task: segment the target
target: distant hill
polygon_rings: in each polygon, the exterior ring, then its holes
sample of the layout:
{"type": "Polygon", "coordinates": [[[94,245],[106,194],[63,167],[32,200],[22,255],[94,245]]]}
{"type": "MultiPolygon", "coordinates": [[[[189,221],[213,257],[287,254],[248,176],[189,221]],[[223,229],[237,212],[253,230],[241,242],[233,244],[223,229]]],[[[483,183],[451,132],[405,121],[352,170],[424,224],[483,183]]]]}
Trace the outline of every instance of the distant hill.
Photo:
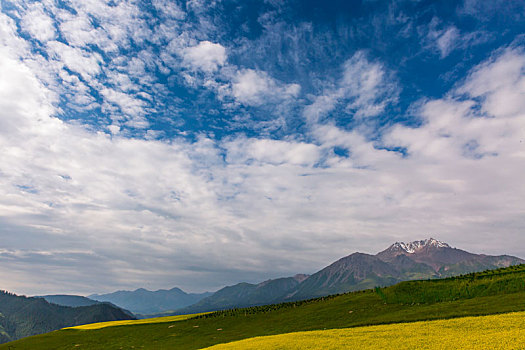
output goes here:
{"type": "Polygon", "coordinates": [[[121,310],[125,313],[132,317],[136,317],[132,312],[118,306],[110,302],[103,302],[94,300],[83,296],[73,295],[46,295],[44,296],[35,296],[35,298],[43,298],[48,302],[54,304],[63,306],[74,307],[88,306],[105,303],[110,305],[121,310]]]}
{"type": "Polygon", "coordinates": [[[299,284],[309,276],[300,274],[293,277],[281,278],[270,280],[257,284],[241,283],[223,288],[216,292],[212,295],[187,308],[176,310],[182,314],[189,312],[193,313],[241,307],[254,306],[275,303],[282,301],[283,297],[296,290],[299,284]]]}
{"type": "Polygon", "coordinates": [[[498,268],[525,263],[525,260],[508,255],[492,256],[481,254],[475,254],[451,247],[446,243],[431,238],[408,243],[396,242],[385,250],[375,255],[360,253],[354,253],[339,260],[319,271],[294,282],[292,278],[283,278],[256,284],[241,283],[223,288],[212,295],[193,305],[177,310],[176,313],[186,313],[210,311],[239,307],[254,306],[287,301],[301,300],[335,294],[372,288],[376,286],[389,286],[402,281],[422,279],[433,279],[498,268]]]}
{"type": "Polygon", "coordinates": [[[91,299],[102,302],[109,302],[132,312],[137,315],[147,315],[165,312],[171,310],[179,309],[196,303],[212,294],[208,292],[198,294],[190,293],[186,293],[179,288],[175,288],[168,290],[163,290],[151,291],[141,288],[134,291],[119,291],[107,294],[94,294],[87,297],[91,299]]]}
{"type": "Polygon", "coordinates": [[[84,306],[88,306],[102,303],[95,300],[90,299],[86,297],[75,295],[45,295],[43,296],[34,296],[37,298],[42,298],[51,303],[63,306],[75,307],[84,306]]]}
{"type": "Polygon", "coordinates": [[[69,307],[52,304],[41,298],[20,296],[4,291],[0,291],[0,342],[5,342],[18,339],[24,337],[48,332],[66,327],[96,322],[135,319],[121,309],[106,303],[102,303],[88,306],[76,307],[69,307]]]}

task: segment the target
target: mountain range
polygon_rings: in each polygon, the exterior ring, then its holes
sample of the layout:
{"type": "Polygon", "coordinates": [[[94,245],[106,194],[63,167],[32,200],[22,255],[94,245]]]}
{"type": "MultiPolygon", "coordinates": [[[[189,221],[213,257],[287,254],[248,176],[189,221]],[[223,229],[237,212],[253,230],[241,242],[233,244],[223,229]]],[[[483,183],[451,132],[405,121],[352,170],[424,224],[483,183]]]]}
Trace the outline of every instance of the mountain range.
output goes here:
{"type": "Polygon", "coordinates": [[[283,296],[294,292],[302,282],[308,278],[309,275],[299,274],[292,277],[281,278],[269,280],[257,284],[241,283],[223,288],[206,298],[188,307],[177,310],[177,313],[183,314],[186,313],[204,312],[208,311],[270,304],[282,302],[283,296]]]}
{"type": "Polygon", "coordinates": [[[99,302],[109,302],[125,309],[129,310],[138,316],[164,312],[179,309],[197,303],[202,299],[213,295],[209,292],[195,294],[197,293],[187,293],[178,288],[173,288],[169,290],[164,290],[150,291],[142,288],[132,291],[119,291],[107,294],[97,294],[89,295],[88,298],[99,302]]]}
{"type": "Polygon", "coordinates": [[[443,242],[430,238],[409,243],[397,242],[386,249],[374,255],[362,253],[354,253],[342,258],[310,276],[304,275],[299,279],[292,277],[271,280],[257,284],[240,283],[233,286],[226,287],[190,306],[177,310],[178,314],[251,306],[290,301],[294,301],[371,288],[378,286],[388,286],[407,280],[439,278],[492,269],[525,263],[523,259],[507,255],[493,256],[481,254],[474,254],[460,249],[454,248],[443,242]],[[271,293],[265,292],[271,289],[271,293]]]}
{"type": "Polygon", "coordinates": [[[431,238],[407,243],[397,242],[375,255],[356,252],[340,259],[312,275],[298,274],[292,277],[277,278],[254,284],[245,282],[225,287],[213,293],[189,294],[177,288],[167,290],[149,291],[141,288],[134,291],[118,291],[110,294],[90,295],[90,299],[103,302],[110,302],[134,313],[139,317],[148,317],[192,313],[269,304],[313,298],[382,286],[389,286],[405,280],[428,279],[446,277],[525,263],[523,259],[507,255],[494,256],[472,253],[452,247],[448,244],[435,239],[431,238]]]}

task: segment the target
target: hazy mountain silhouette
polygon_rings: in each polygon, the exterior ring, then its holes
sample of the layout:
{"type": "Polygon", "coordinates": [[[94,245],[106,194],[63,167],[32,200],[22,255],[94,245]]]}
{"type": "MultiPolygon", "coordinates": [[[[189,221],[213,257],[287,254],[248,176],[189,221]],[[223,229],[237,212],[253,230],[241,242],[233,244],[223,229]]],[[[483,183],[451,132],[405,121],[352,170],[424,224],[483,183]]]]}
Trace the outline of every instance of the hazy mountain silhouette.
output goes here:
{"type": "Polygon", "coordinates": [[[197,303],[202,299],[211,295],[213,293],[207,292],[198,294],[192,293],[187,293],[178,288],[173,288],[169,290],[163,290],[151,291],[141,288],[134,291],[119,291],[107,294],[94,294],[87,297],[96,301],[109,302],[131,311],[135,314],[144,315],[159,313],[171,310],[175,310],[181,308],[197,303]]]}

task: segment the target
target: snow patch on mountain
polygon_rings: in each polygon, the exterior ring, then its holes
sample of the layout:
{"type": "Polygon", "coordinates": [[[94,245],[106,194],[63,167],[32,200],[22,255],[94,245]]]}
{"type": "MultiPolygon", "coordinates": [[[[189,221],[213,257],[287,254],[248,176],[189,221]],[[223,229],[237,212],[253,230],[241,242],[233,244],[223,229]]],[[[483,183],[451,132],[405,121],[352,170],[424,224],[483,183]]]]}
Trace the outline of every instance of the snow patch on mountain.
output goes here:
{"type": "Polygon", "coordinates": [[[403,242],[397,242],[392,245],[391,250],[402,250],[407,253],[412,254],[421,249],[426,247],[447,248],[451,248],[448,244],[440,241],[433,238],[423,240],[415,241],[407,243],[403,242]]]}

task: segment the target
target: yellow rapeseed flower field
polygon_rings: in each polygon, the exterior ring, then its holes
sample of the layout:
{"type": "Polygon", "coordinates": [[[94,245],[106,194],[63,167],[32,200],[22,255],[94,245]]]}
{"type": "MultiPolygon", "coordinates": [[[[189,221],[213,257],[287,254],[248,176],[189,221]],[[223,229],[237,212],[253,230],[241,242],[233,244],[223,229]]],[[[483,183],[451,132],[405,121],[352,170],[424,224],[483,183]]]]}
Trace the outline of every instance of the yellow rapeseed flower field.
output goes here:
{"type": "Polygon", "coordinates": [[[233,350],[302,349],[321,349],[325,350],[336,349],[479,349],[525,349],[525,311],[506,314],[428,321],[329,330],[291,333],[278,335],[252,338],[230,343],[216,345],[206,349],[212,350],[219,350],[224,349],[233,350]]]}
{"type": "Polygon", "coordinates": [[[94,323],[83,325],[71,327],[63,328],[66,329],[71,329],[90,330],[116,326],[134,325],[143,324],[161,323],[174,322],[186,320],[206,313],[198,313],[200,314],[179,315],[175,316],[171,316],[152,318],[143,319],[135,320],[127,320],[113,321],[94,323]]]}

